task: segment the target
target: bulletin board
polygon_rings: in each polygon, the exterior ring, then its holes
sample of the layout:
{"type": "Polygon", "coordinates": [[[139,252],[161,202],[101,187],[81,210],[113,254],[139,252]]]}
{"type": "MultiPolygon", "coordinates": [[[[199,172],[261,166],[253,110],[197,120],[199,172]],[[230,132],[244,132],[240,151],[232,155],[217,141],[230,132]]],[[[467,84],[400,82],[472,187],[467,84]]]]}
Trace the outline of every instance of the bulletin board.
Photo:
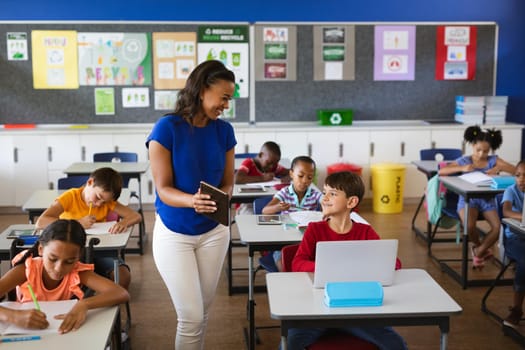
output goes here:
{"type": "MultiPolygon", "coordinates": [[[[374,27],[384,23],[324,23],[320,24],[282,23],[276,25],[293,28],[290,39],[294,41],[290,47],[294,56],[293,64],[294,74],[293,79],[256,79],[260,72],[256,71],[252,85],[255,91],[250,91],[249,96],[235,99],[236,118],[232,122],[293,122],[316,121],[316,110],[321,109],[353,109],[355,120],[415,120],[454,121],[455,95],[477,96],[494,94],[496,81],[497,24],[490,22],[478,23],[463,23],[477,26],[477,44],[475,80],[435,80],[436,44],[436,34],[438,25],[453,25],[449,23],[403,23],[403,25],[415,25],[415,79],[411,81],[374,81],[373,67],[374,55],[374,27]],[[344,44],[356,51],[350,73],[345,72],[345,77],[351,76],[352,80],[320,80],[314,74],[314,66],[319,65],[319,54],[314,47],[315,26],[354,26],[352,35],[356,42],[344,44]]],[[[121,32],[126,33],[193,32],[197,33],[200,23],[142,22],[30,22],[0,22],[0,55],[0,124],[17,123],[59,124],[152,123],[169,110],[155,110],[153,101],[154,81],[148,87],[150,103],[149,107],[121,108],[120,103],[116,103],[114,114],[96,115],[93,107],[94,87],[82,85],[74,89],[33,89],[33,60],[13,61],[7,59],[7,33],[27,33],[28,45],[31,49],[31,32],[37,30],[73,30],[79,32],[121,32]]],[[[249,64],[260,68],[262,58],[255,55],[259,50],[253,45],[249,64]]],[[[117,85],[113,87],[116,100],[131,86],[117,85]]],[[[273,45],[274,49],[279,49],[279,45],[273,45]]]]}
{"type": "MultiPolygon", "coordinates": [[[[156,110],[154,103],[154,89],[167,88],[163,86],[156,87],[153,78],[149,85],[135,86],[126,82],[122,85],[94,86],[78,85],[78,88],[56,89],[35,89],[33,85],[33,62],[31,58],[31,35],[32,31],[59,30],[92,33],[142,33],[197,33],[199,27],[206,25],[199,23],[189,24],[165,22],[87,22],[83,23],[73,22],[60,22],[56,23],[44,22],[25,23],[21,22],[0,22],[0,124],[23,124],[27,123],[48,124],[86,124],[95,123],[99,124],[120,123],[152,123],[171,110],[156,110]],[[29,49],[29,59],[21,61],[7,60],[7,42],[6,37],[8,33],[27,33],[27,40],[29,49]],[[104,88],[114,88],[114,113],[106,114],[96,114],[94,103],[95,96],[104,98],[104,88]],[[122,108],[121,98],[134,98],[136,94],[127,94],[130,88],[136,87],[145,88],[144,93],[136,108],[122,108]],[[149,107],[140,107],[140,102],[149,97],[149,107]],[[95,94],[95,88],[102,88],[95,94]]],[[[234,121],[245,122],[249,120],[249,104],[248,97],[235,99],[235,109],[236,117],[234,121]]],[[[237,27],[248,23],[235,23],[237,27]]],[[[87,77],[82,76],[80,82],[87,77]]],[[[147,74],[142,77],[148,79],[147,74]]],[[[221,25],[220,22],[212,25],[221,25]]]]}
{"type": "MultiPolygon", "coordinates": [[[[353,120],[413,120],[454,121],[456,95],[478,96],[493,95],[495,90],[495,78],[497,27],[496,23],[484,24],[464,24],[477,26],[477,40],[476,73],[474,80],[455,81],[435,80],[435,68],[436,34],[438,25],[453,25],[449,23],[437,24],[429,24],[413,23],[416,27],[415,79],[411,81],[374,81],[373,76],[374,46],[374,27],[384,23],[363,24],[355,23],[355,80],[317,81],[314,76],[315,53],[313,49],[314,35],[313,25],[296,25],[297,46],[296,81],[255,81],[255,91],[256,121],[315,121],[317,109],[353,109],[353,120]]],[[[329,23],[315,24],[329,27],[335,25],[329,23]]],[[[284,26],[288,24],[278,23],[274,26],[284,26]]],[[[340,27],[351,23],[339,23],[340,27]]]]}

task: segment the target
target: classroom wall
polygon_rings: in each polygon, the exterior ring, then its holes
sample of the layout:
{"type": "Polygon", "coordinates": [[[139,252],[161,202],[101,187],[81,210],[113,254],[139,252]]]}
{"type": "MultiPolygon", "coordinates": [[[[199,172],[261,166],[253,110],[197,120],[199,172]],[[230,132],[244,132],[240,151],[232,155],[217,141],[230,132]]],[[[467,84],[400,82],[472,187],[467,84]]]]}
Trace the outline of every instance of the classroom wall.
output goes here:
{"type": "Polygon", "coordinates": [[[66,0],[43,1],[39,0],[2,0],[0,20],[16,20],[20,21],[37,20],[54,20],[147,21],[242,21],[328,22],[405,21],[434,21],[438,22],[451,21],[465,22],[470,21],[494,21],[498,23],[500,31],[499,35],[497,77],[497,94],[510,96],[507,120],[525,124],[525,66],[522,62],[525,55],[525,1],[521,0],[426,0],[375,0],[363,2],[332,0],[317,1],[313,0],[258,0],[230,2],[211,0],[190,1],[186,0],[115,0],[111,1],[93,0],[78,0],[73,2],[66,0]]]}
{"type": "Polygon", "coordinates": [[[158,0],[154,1],[136,0],[93,0],[89,1],[83,0],[72,1],[64,0],[45,1],[37,0],[3,0],[0,20],[55,20],[146,21],[257,21],[315,22],[326,21],[330,22],[419,21],[456,21],[460,22],[473,21],[496,21],[499,26],[499,38],[496,93],[500,95],[509,95],[508,120],[525,124],[525,66],[522,61],[525,56],[525,42],[522,37],[525,33],[525,0],[505,0],[501,1],[487,0],[395,0],[350,1],[330,0],[319,1],[307,0],[259,0],[226,2],[213,0],[190,1],[184,0],[158,0]]]}

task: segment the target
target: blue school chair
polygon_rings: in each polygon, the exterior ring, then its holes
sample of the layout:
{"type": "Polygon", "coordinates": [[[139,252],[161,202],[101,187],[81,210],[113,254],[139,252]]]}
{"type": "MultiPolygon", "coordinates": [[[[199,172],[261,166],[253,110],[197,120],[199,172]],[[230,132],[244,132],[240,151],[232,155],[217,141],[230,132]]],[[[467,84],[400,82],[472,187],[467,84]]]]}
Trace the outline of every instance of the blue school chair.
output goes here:
{"type": "Polygon", "coordinates": [[[70,176],[62,178],[57,179],[57,189],[60,190],[65,190],[73,188],[78,188],[84,186],[89,178],[89,176],[78,175],[78,176],[74,175],[76,176],[70,176]]]}
{"type": "MultiPolygon", "coordinates": [[[[424,149],[420,150],[420,160],[445,161],[451,161],[456,159],[462,156],[462,150],[454,148],[432,148],[428,149],[424,149]]],[[[418,231],[416,230],[415,223],[420,210],[425,200],[425,195],[424,193],[420,200],[416,210],[412,219],[412,230],[417,233],[418,231]]],[[[427,232],[427,236],[426,239],[429,240],[430,232],[427,232]]],[[[426,179],[429,180],[430,176],[426,179]]]]}
{"type": "Polygon", "coordinates": [[[235,158],[240,159],[249,158],[253,158],[257,156],[259,154],[257,153],[236,153],[235,156],[235,158]]]}
{"type": "MultiPolygon", "coordinates": [[[[363,350],[376,350],[378,349],[376,345],[360,338],[354,336],[350,334],[334,330],[333,332],[329,332],[321,337],[314,343],[308,346],[306,350],[344,350],[348,349],[363,350]]],[[[292,272],[292,261],[300,244],[294,244],[283,247],[281,251],[281,255],[283,272],[292,272]]]]}
{"type": "MultiPolygon", "coordinates": [[[[104,153],[97,153],[93,154],[93,162],[138,162],[138,157],[137,153],[129,152],[106,152],[104,153]]],[[[144,241],[147,236],[146,235],[145,221],[144,219],[142,202],[140,194],[134,191],[132,191],[130,195],[131,198],[136,198],[138,201],[138,212],[141,216],[142,220],[139,224],[139,236],[134,235],[130,237],[138,238],[138,251],[135,251],[135,249],[126,249],[126,252],[130,253],[134,253],[138,252],[142,256],[144,249],[144,241]]],[[[123,187],[127,188],[129,184],[131,178],[125,174],[121,174],[123,182],[123,187]]]]}
{"type": "MultiPolygon", "coordinates": [[[[253,278],[255,279],[255,275],[259,270],[263,269],[269,272],[278,272],[278,269],[273,258],[273,251],[266,251],[259,259],[259,266],[255,269],[253,278]]],[[[272,200],[273,196],[265,196],[256,199],[253,201],[253,205],[254,215],[258,215],[262,214],[262,209],[272,200]]]]}

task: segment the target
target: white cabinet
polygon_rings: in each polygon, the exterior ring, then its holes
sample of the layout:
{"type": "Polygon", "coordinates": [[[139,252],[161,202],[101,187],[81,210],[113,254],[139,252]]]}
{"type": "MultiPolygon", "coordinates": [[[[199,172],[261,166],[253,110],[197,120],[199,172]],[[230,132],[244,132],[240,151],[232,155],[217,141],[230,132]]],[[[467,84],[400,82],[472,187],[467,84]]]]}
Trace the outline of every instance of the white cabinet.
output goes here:
{"type": "MultiPolygon", "coordinates": [[[[148,162],[148,150],[145,145],[145,143],[148,133],[140,133],[120,134],[113,134],[113,143],[112,148],[119,152],[130,152],[138,154],[138,162],[148,162]]],[[[143,203],[153,203],[155,198],[155,191],[150,168],[146,173],[142,175],[140,192],[143,203]]],[[[138,180],[132,179],[129,184],[129,188],[133,191],[138,191],[138,180]]]]}
{"type": "Polygon", "coordinates": [[[250,130],[240,132],[236,131],[236,135],[242,135],[238,140],[238,143],[236,147],[236,153],[259,153],[260,149],[263,144],[268,141],[276,141],[275,132],[269,131],[257,131],[256,129],[250,130]],[[239,142],[239,139],[243,140],[239,142]]]}
{"type": "Polygon", "coordinates": [[[48,161],[47,154],[47,148],[43,147],[46,143],[46,137],[43,135],[17,135],[12,137],[12,149],[14,157],[14,168],[13,166],[14,177],[12,185],[15,189],[15,205],[20,206],[28,199],[35,190],[40,189],[48,188],[48,178],[47,165],[48,161]]]}
{"type": "Polygon", "coordinates": [[[408,163],[419,158],[419,150],[425,148],[430,148],[430,139],[431,135],[429,130],[391,130],[387,131],[370,131],[370,163],[385,162],[395,162],[408,163]]]}
{"type": "Polygon", "coordinates": [[[48,168],[48,179],[50,188],[56,188],[56,186],[58,179],[66,176],[63,171],[66,168],[73,163],[81,161],[81,152],[79,135],[75,133],[67,134],[51,134],[46,136],[48,168]]]}
{"type": "Polygon", "coordinates": [[[14,173],[14,154],[12,136],[1,135],[0,140],[0,206],[10,206],[14,205],[15,199],[14,173]]]}
{"type": "Polygon", "coordinates": [[[457,148],[461,149],[464,154],[465,152],[465,145],[463,141],[465,127],[461,126],[459,128],[439,129],[435,129],[431,131],[431,143],[430,148],[457,148]]]}
{"type": "Polygon", "coordinates": [[[499,149],[495,153],[504,160],[514,165],[515,165],[520,161],[521,157],[521,147],[522,129],[502,129],[502,136],[503,142],[499,149]]]}
{"type": "Polygon", "coordinates": [[[287,159],[291,162],[295,157],[300,156],[308,155],[309,153],[307,137],[307,133],[299,131],[295,132],[290,132],[278,131],[275,135],[275,142],[280,146],[281,154],[281,159],[287,159]]]}
{"type": "Polygon", "coordinates": [[[327,166],[336,163],[342,162],[355,164],[366,168],[369,162],[369,131],[348,130],[348,131],[327,130],[316,132],[308,132],[308,142],[311,148],[311,157],[316,161],[318,172],[318,185],[322,185],[327,172],[327,166]]]}
{"type": "Polygon", "coordinates": [[[81,161],[89,162],[93,162],[93,154],[98,153],[111,152],[115,152],[115,148],[113,142],[113,133],[98,133],[96,134],[80,134],[80,143],[81,161]]]}

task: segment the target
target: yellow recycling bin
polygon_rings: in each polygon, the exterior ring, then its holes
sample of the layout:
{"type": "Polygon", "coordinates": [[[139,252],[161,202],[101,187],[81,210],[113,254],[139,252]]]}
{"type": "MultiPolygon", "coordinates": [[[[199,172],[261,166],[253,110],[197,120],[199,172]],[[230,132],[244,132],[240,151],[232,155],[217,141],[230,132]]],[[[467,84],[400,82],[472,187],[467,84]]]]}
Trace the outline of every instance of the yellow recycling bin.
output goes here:
{"type": "Polygon", "coordinates": [[[406,166],[402,164],[388,163],[378,163],[371,166],[373,201],[373,211],[377,213],[400,213],[403,209],[403,193],[404,187],[406,166]]]}

